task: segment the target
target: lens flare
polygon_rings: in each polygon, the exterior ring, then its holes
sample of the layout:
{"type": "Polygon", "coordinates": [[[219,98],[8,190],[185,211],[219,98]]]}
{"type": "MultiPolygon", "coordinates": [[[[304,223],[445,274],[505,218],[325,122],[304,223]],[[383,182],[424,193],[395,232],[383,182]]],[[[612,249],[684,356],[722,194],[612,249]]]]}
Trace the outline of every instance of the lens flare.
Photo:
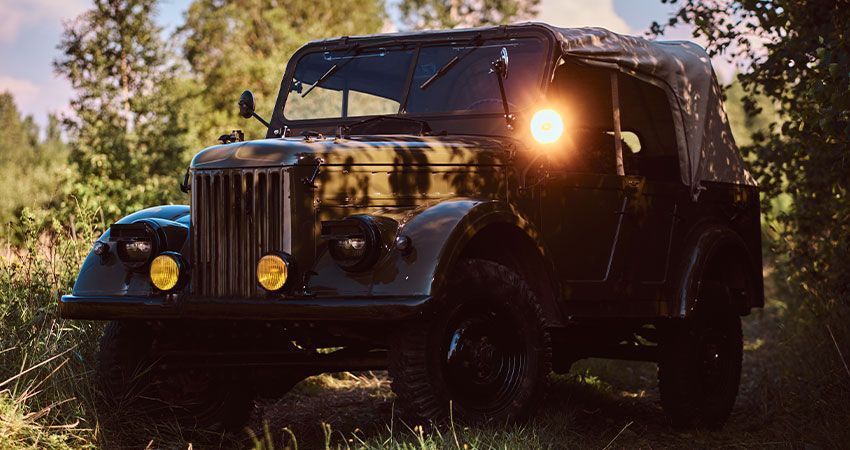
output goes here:
{"type": "Polygon", "coordinates": [[[544,109],[536,112],[531,119],[531,133],[535,140],[542,144],[548,144],[556,142],[561,136],[564,130],[564,123],[562,118],[558,112],[552,109],[544,109]]]}

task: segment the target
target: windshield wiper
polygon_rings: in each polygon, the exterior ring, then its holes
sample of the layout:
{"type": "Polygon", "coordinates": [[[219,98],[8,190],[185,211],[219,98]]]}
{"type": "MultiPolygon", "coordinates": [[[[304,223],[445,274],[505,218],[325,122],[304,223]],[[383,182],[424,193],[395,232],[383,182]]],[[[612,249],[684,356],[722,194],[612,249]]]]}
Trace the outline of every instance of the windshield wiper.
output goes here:
{"type": "Polygon", "coordinates": [[[341,63],[336,63],[332,66],[314,83],[305,91],[301,95],[302,99],[315,88],[324,82],[339,70],[344,67],[352,61],[355,60],[356,55],[361,51],[371,48],[384,46],[388,43],[382,41],[364,44],[360,43],[354,44],[348,52],[341,58],[349,58],[341,63]]]}
{"type": "Polygon", "coordinates": [[[420,90],[425,90],[434,82],[443,76],[448,72],[461,60],[480,47],[482,43],[481,34],[478,34],[470,40],[466,45],[474,45],[468,51],[461,55],[457,55],[455,56],[445,64],[438,69],[433,75],[419,86],[420,90]]]}
{"type": "Polygon", "coordinates": [[[359,51],[377,44],[380,45],[380,43],[375,43],[375,44],[366,46],[355,44],[346,55],[349,59],[345,60],[342,64],[336,63],[332,66],[308,88],[305,92],[301,94],[302,98],[311,92],[311,91],[329,78],[340,69],[355,59],[354,57],[359,51]]]}
{"type": "Polygon", "coordinates": [[[329,68],[322,76],[303,93],[301,94],[302,98],[305,97],[315,88],[320,84],[325,81],[339,69],[339,64],[335,64],[329,68]]]}
{"type": "MultiPolygon", "coordinates": [[[[397,116],[393,115],[381,115],[354,122],[346,126],[341,127],[341,135],[349,137],[353,130],[359,128],[368,133],[368,132],[378,128],[378,124],[383,122],[391,132],[396,132],[407,133],[408,129],[404,129],[404,125],[415,125],[418,129],[418,135],[424,135],[432,131],[430,126],[427,121],[423,120],[397,116]],[[392,128],[394,124],[397,128],[392,128]]],[[[383,128],[382,133],[388,130],[383,128]]]]}

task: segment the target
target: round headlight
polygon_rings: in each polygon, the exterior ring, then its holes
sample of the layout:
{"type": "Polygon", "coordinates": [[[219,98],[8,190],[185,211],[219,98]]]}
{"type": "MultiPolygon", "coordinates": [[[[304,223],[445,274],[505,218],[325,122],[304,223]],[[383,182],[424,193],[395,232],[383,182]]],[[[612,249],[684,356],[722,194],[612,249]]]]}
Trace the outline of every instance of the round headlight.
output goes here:
{"type": "Polygon", "coordinates": [[[329,223],[328,230],[328,249],[331,256],[341,268],[352,272],[363,271],[373,266],[377,261],[381,253],[380,231],[370,216],[349,216],[341,221],[329,223]]]}
{"type": "Polygon", "coordinates": [[[544,109],[536,112],[531,119],[531,133],[535,140],[542,144],[548,144],[556,142],[561,136],[564,130],[564,123],[562,118],[558,112],[552,109],[544,109]]]}
{"type": "Polygon", "coordinates": [[[162,251],[160,237],[154,223],[146,220],[140,220],[132,223],[120,224],[113,224],[110,228],[110,239],[115,241],[115,251],[119,260],[129,269],[135,271],[143,271],[156,255],[162,251]]]}
{"type": "Polygon", "coordinates": [[[173,289],[177,284],[180,279],[181,266],[177,256],[169,254],[161,254],[152,260],[150,268],[150,278],[153,285],[159,290],[166,291],[173,289]]]}
{"type": "Polygon", "coordinates": [[[153,250],[152,240],[142,239],[137,240],[119,241],[117,245],[117,250],[120,260],[128,265],[137,266],[143,265],[149,261],[153,250]]]}
{"type": "Polygon", "coordinates": [[[259,261],[257,267],[257,276],[259,284],[267,291],[278,291],[286,284],[289,273],[289,267],[287,263],[280,255],[270,254],[262,257],[259,261]]]}

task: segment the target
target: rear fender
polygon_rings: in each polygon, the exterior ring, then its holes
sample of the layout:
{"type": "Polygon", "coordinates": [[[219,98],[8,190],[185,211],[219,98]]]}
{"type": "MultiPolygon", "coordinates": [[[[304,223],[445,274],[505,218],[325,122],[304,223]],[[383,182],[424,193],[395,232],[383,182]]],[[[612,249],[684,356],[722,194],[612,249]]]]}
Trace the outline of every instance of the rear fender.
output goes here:
{"type": "Polygon", "coordinates": [[[713,281],[721,289],[728,290],[729,300],[742,316],[748,314],[751,308],[763,306],[763,280],[759,263],[760,259],[754,257],[741,237],[728,227],[712,224],[707,224],[699,227],[690,234],[684,259],[673,310],[678,318],[692,317],[699,308],[701,302],[706,300],[699,298],[700,288],[713,281]],[[708,271],[718,263],[723,264],[726,274],[717,280],[708,280],[708,271]]]}

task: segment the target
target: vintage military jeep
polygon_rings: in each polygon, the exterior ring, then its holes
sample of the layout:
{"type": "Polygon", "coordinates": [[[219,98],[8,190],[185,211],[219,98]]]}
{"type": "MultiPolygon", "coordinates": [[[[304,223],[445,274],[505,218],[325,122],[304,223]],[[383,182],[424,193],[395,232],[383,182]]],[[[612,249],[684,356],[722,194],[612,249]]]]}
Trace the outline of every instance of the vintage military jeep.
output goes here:
{"type": "Polygon", "coordinates": [[[97,242],[83,265],[72,294],[60,298],[63,318],[107,321],[97,371],[107,402],[134,411],[166,410],[168,415],[205,425],[237,426],[245,420],[255,396],[280,396],[306,376],[322,372],[388,369],[398,408],[411,423],[438,422],[450,416],[463,421],[514,421],[529,417],[542,400],[550,371],[564,372],[579,358],[594,357],[657,361],[662,405],[675,424],[718,427],[728,418],[737,393],[742,363],[741,317],[763,304],[758,191],[733,141],[709,59],[701,48],[689,42],[653,42],[597,29],[560,29],[538,23],[477,29],[351,37],[308,43],[289,62],[269,123],[255,113],[250,91],[239,100],[242,116],[259,118],[269,128],[265,138],[246,142],[237,131],[194,156],[182,187],[192,195],[188,206],[161,206],[133,213],[114,224],[97,242]]]}

